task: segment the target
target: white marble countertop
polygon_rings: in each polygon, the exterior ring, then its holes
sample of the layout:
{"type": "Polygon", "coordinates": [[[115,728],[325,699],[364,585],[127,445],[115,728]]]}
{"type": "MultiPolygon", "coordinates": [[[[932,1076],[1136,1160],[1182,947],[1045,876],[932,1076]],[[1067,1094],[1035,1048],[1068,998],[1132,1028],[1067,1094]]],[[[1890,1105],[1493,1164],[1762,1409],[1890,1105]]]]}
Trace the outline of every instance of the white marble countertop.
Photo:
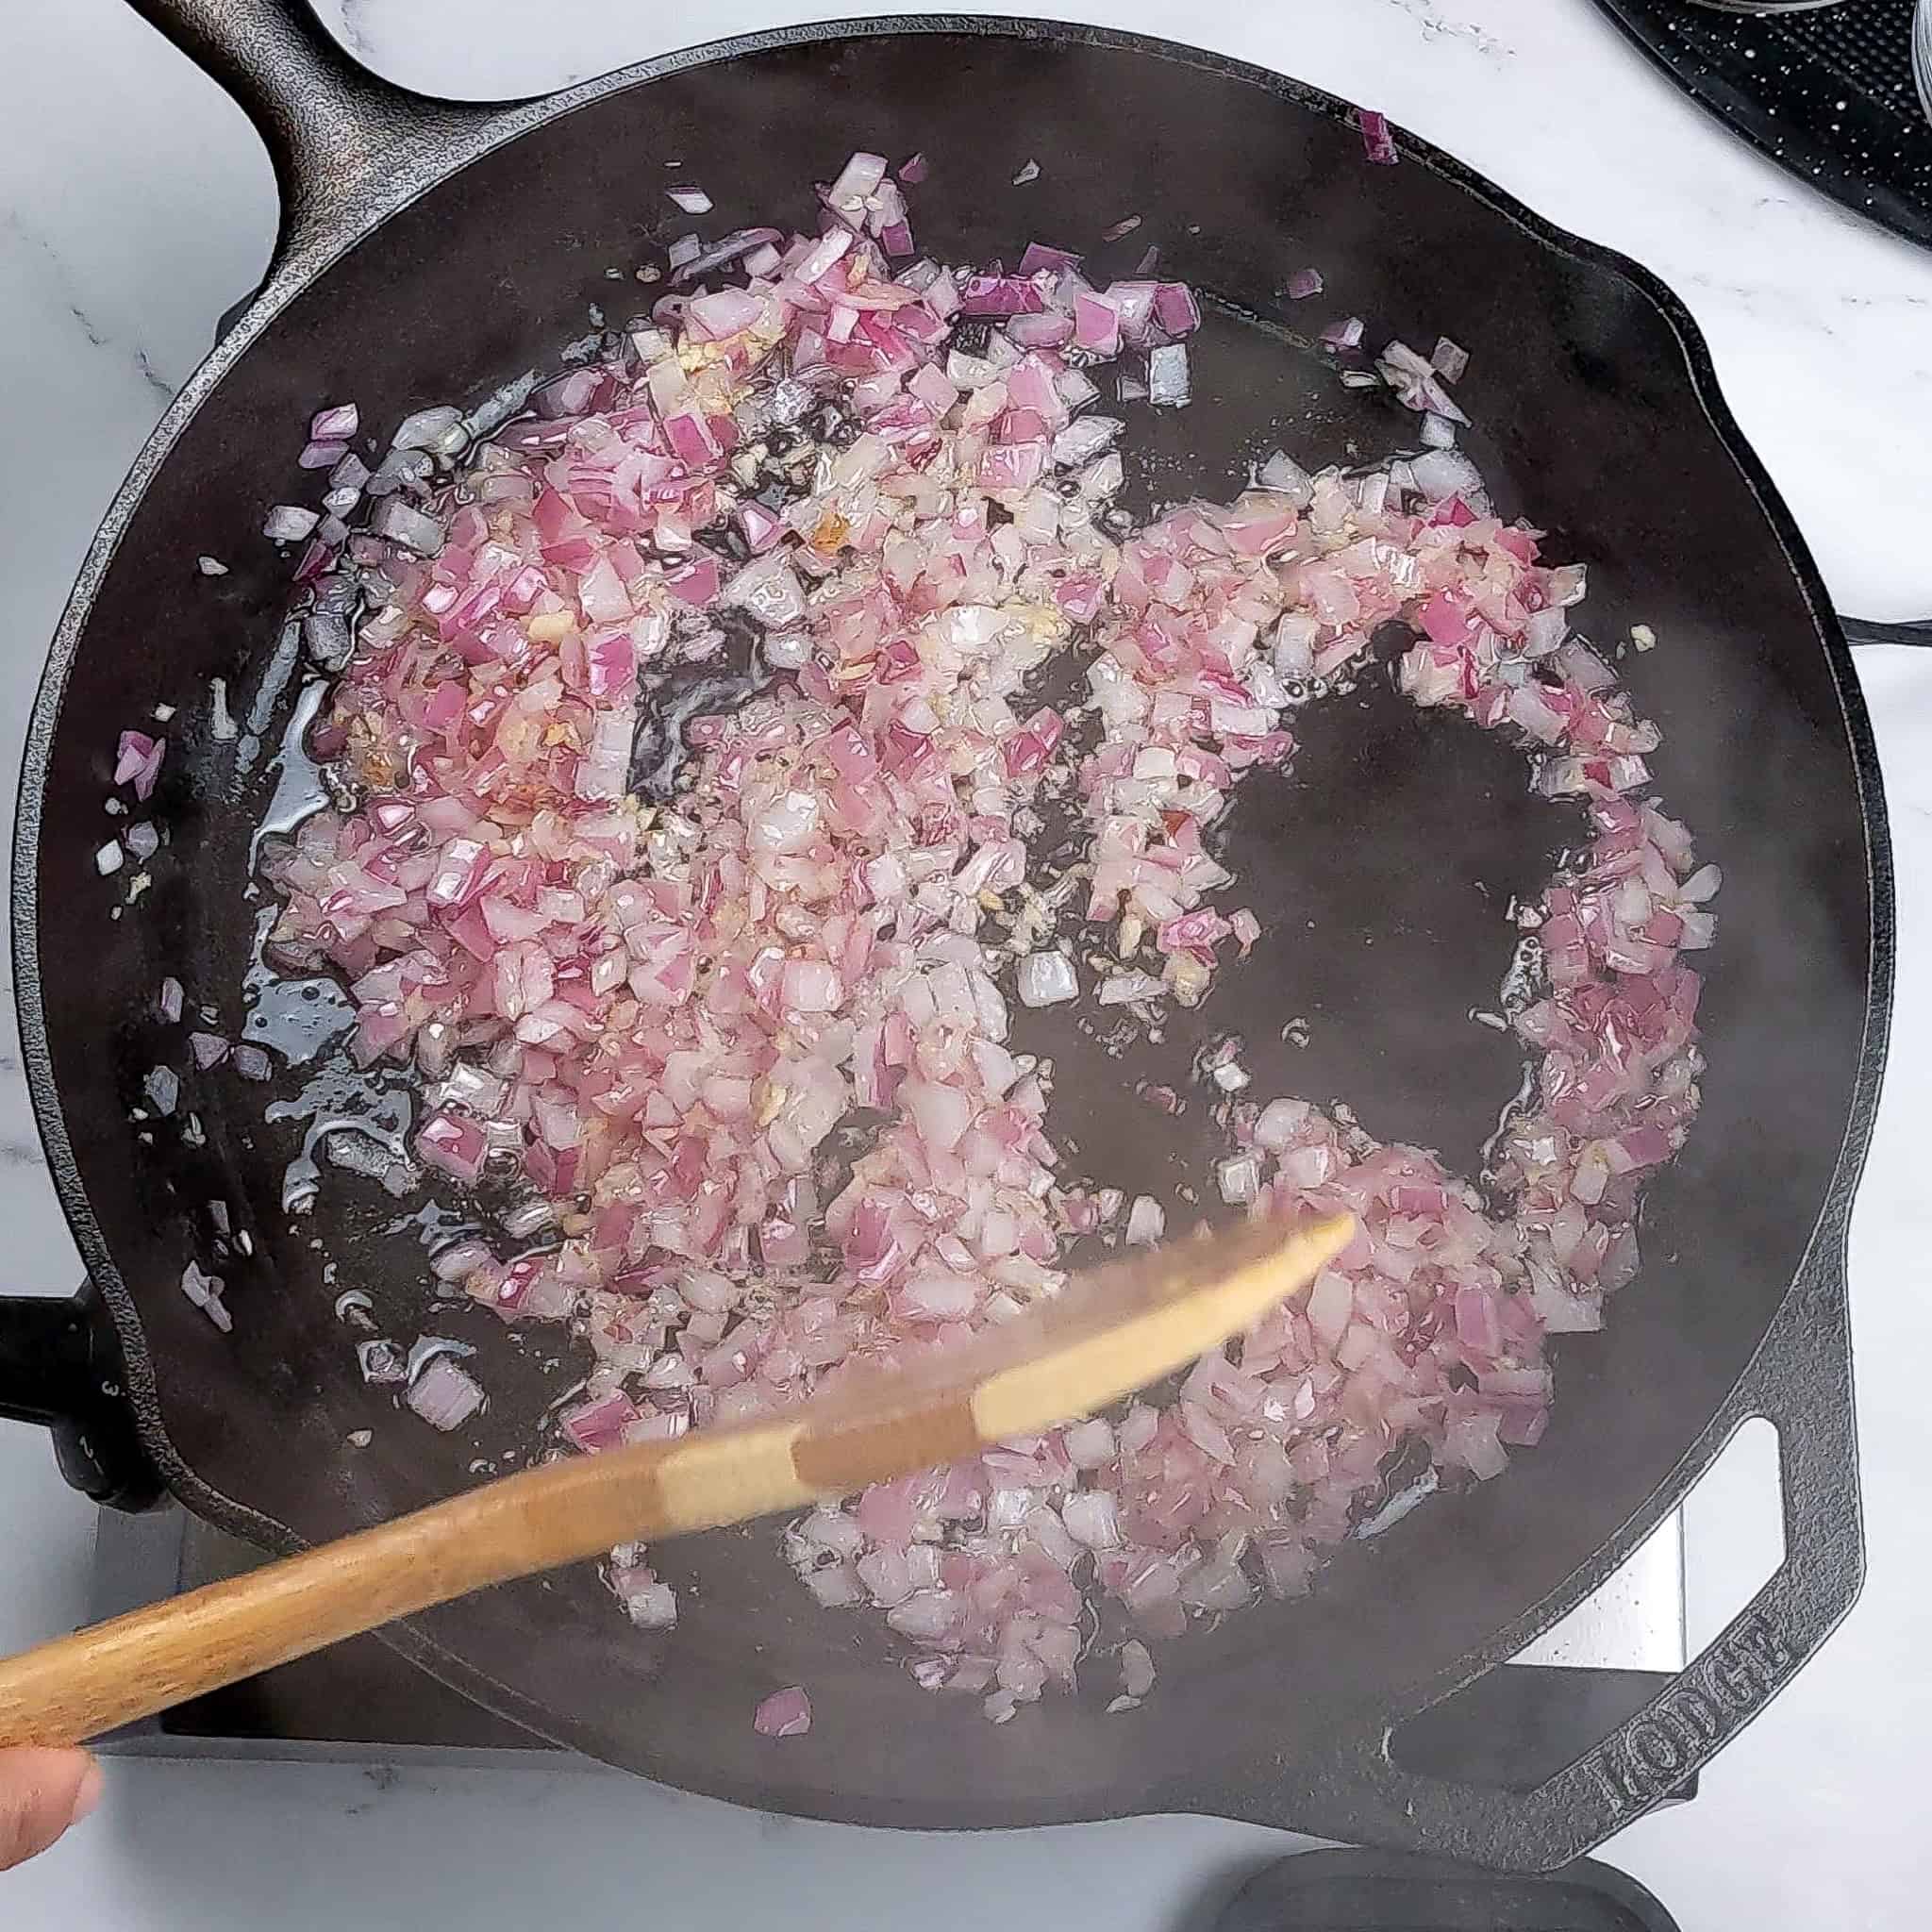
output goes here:
{"type": "MultiPolygon", "coordinates": [[[[1212,45],[1385,108],[1564,225],[1643,260],[1680,291],[1707,333],[1726,394],[1799,519],[1841,609],[1878,619],[1932,614],[1924,530],[1932,520],[1932,258],[1862,225],[1761,160],[1678,97],[1584,0],[1296,0],[1212,9],[1174,0],[1070,0],[1055,10],[1212,45]]],[[[143,1931],[209,1925],[527,1927],[566,1912],[596,1924],[664,1919],[684,1928],[774,1924],[806,1910],[830,1926],[884,1928],[921,1915],[1014,1926],[1185,1926],[1283,1842],[1254,1828],[1190,1819],[932,1840],[776,1821],[622,1780],[552,1773],[368,1773],[353,1768],[118,1762],[103,1813],[49,1857],[0,1880],[0,1924],[143,1931]]],[[[8,792],[42,651],[95,521],[145,434],[208,343],[216,315],[258,278],[274,225],[269,168],[241,115],[117,0],[12,9],[0,98],[0,744],[8,792]]],[[[1690,1932],[1826,1932],[1908,1924],[1932,1883],[1921,1775],[1932,1708],[1924,1604],[1932,1576],[1932,1507],[1924,1479],[1924,1302],[1932,1208],[1917,1179],[1932,1080],[1932,653],[1863,653],[1889,785],[1902,890],[1902,995],[1885,1107],[1855,1226],[1853,1272],[1872,1580],[1857,1611],[1816,1665],[1707,1773],[1699,1800],[1627,1830],[1605,1855],[1651,1884],[1690,1932]]],[[[697,39],[837,10],[807,0],[705,0],[696,7],[582,0],[323,0],[323,13],[374,67],[425,91],[480,97],[530,93],[697,39]]],[[[93,1511],[62,1489],[36,1435],[0,1424],[0,1645],[15,1647],[81,1615],[93,1511]]],[[[10,1241],[8,1288],[68,1290],[79,1269],[41,1161],[9,1025],[0,1045],[0,1211],[10,1241]]],[[[1740,1473],[1693,1503],[1690,1533],[1692,1636],[1707,1635],[1750,1588],[1748,1474],[1740,1473]]]]}

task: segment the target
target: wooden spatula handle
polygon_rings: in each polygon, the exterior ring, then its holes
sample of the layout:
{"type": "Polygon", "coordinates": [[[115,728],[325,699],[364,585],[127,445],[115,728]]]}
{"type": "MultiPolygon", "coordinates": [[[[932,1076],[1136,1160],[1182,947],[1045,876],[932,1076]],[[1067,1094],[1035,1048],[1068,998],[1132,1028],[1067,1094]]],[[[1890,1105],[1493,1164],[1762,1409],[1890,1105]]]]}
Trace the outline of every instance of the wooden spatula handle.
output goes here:
{"type": "Polygon", "coordinates": [[[318,1548],[56,1640],[0,1662],[0,1745],[79,1741],[477,1589],[598,1554],[617,1543],[707,1525],[733,1508],[789,1507],[807,1496],[791,1465],[791,1425],[737,1432],[727,1458],[724,1436],[641,1445],[546,1465],[318,1548]]]}
{"type": "Polygon", "coordinates": [[[469,1569],[457,1539],[441,1533],[440,1511],[431,1510],[130,1613],[0,1661],[0,1745],[68,1743],[84,1740],[426,1607],[457,1589],[469,1569]]]}
{"type": "Polygon", "coordinates": [[[618,1543],[684,1534],[807,1504],[877,1477],[960,1455],[976,1443],[969,1407],[957,1391],[909,1400],[887,1428],[862,1417],[854,1427],[834,1405],[807,1406],[784,1417],[551,1462],[313,1550],[79,1631],[0,1662],[0,1745],[75,1743],[481,1588],[599,1556],[618,1543]]]}
{"type": "Polygon", "coordinates": [[[552,1462],[309,1552],[0,1660],[0,1745],[74,1743],[477,1589],[599,1555],[615,1544],[708,1529],[843,1493],[1084,1414],[1176,1369],[1306,1287],[1354,1231],[1346,1216],[1297,1230],[1256,1224],[1242,1232],[1095,1271],[1031,1314],[891,1374],[851,1375],[784,1415],[552,1462]]]}

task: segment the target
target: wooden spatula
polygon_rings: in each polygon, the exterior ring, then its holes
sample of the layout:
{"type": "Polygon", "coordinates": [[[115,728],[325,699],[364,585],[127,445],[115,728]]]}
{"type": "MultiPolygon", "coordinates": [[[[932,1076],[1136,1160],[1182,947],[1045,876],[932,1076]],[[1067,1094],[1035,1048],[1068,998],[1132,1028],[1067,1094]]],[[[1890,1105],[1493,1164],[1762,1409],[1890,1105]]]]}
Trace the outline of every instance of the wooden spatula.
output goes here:
{"type": "Polygon", "coordinates": [[[1184,1242],[1083,1274],[1040,1310],[904,1371],[854,1378],[778,1417],[551,1462],[356,1535],[68,1636],[0,1662],[0,1745],[74,1743],[469,1591],[606,1553],[612,1545],[712,1528],[846,1493],[1084,1415],[1191,1362],[1304,1288],[1353,1235],[1347,1216],[1294,1231],[1257,1223],[1231,1235],[1184,1242]]]}

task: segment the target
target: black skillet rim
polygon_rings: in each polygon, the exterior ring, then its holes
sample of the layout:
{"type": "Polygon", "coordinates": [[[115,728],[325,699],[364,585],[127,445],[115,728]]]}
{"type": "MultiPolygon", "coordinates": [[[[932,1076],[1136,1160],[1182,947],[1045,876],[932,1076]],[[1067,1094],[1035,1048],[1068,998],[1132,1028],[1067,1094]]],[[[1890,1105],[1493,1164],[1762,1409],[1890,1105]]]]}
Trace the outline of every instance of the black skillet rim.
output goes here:
{"type": "MultiPolygon", "coordinates": [[[[91,545],[51,646],[27,728],[18,794],[12,872],[12,944],[23,1061],[50,1174],[87,1270],[111,1315],[125,1357],[124,1384],[142,1444],[172,1492],[205,1522],[266,1550],[286,1554],[306,1546],[289,1526],[226,1496],[187,1466],[167,1434],[140,1314],[92,1214],[69,1140],[54,1073],[40,981],[38,857],[46,783],[64,692],[98,591],[127,525],[190,420],[267,324],[352,247],[371,239],[390,218],[482,155],[580,107],[671,75],[793,46],[884,37],[979,37],[1103,47],[1202,70],[1349,125],[1358,109],[1337,96],[1253,63],[1158,37],[1084,24],[977,15],[931,14],[816,22],[710,42],[645,60],[491,117],[472,135],[403,158],[375,214],[353,208],[336,229],[276,273],[179,392],[132,465],[91,545]]],[[[1842,1142],[1806,1254],[1815,1256],[1821,1236],[1840,1240],[1874,1128],[1890,1026],[1897,921],[1890,850],[1875,742],[1852,660],[1823,580],[1795,523],[1724,400],[1707,345],[1687,307],[1662,280],[1629,258],[1562,229],[1435,145],[1397,128],[1404,164],[1423,166],[1529,234],[1545,249],[1616,275],[1651,305],[1678,340],[1691,397],[1750,490],[1803,595],[1833,681],[1864,822],[1870,916],[1866,1020],[1842,1142]]],[[[1457,1683],[1504,1659],[1603,1584],[1706,1471],[1725,1437],[1707,1424],[1672,1474],[1621,1529],[1557,1588],[1444,1673],[1444,1683],[1457,1683]]],[[[557,1717],[405,1624],[382,1634],[407,1657],[477,1702],[558,1742],[576,1742],[557,1717]]],[[[1771,1333],[1803,1289],[1807,1268],[1800,1267],[1766,1330],[1771,1333]]]]}

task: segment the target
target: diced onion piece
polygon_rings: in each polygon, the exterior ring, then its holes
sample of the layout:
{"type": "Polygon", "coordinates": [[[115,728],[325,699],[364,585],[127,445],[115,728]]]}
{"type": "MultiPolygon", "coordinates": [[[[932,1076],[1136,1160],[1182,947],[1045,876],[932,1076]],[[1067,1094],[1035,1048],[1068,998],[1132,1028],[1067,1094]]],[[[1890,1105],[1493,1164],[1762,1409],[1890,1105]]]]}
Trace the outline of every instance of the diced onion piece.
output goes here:
{"type": "Polygon", "coordinates": [[[1374,164],[1395,165],[1400,158],[1387,117],[1378,111],[1360,108],[1357,116],[1366,157],[1374,164]]]}
{"type": "Polygon", "coordinates": [[[812,1715],[808,1696],[802,1688],[794,1686],[772,1693],[758,1705],[754,1717],[754,1728],[761,1737],[781,1738],[806,1735],[810,1729],[812,1715]]]}
{"type": "Polygon", "coordinates": [[[1176,343],[1153,348],[1148,357],[1148,400],[1157,407],[1183,407],[1191,400],[1191,381],[1188,352],[1184,345],[1176,343]]]}
{"type": "Polygon", "coordinates": [[[271,509],[262,526],[262,534],[270,541],[279,544],[304,541],[311,535],[320,520],[320,512],[300,506],[279,505],[271,509]]]}
{"type": "Polygon", "coordinates": [[[408,1407],[437,1429],[447,1432],[461,1426],[484,1407],[485,1397],[482,1388],[459,1365],[446,1356],[438,1356],[417,1375],[404,1398],[408,1407]]]}
{"type": "Polygon", "coordinates": [[[1031,953],[1020,962],[1018,976],[1019,998],[1025,1007],[1036,1008],[1071,1001],[1078,997],[1078,978],[1073,959],[1056,949],[1031,953]]]}

